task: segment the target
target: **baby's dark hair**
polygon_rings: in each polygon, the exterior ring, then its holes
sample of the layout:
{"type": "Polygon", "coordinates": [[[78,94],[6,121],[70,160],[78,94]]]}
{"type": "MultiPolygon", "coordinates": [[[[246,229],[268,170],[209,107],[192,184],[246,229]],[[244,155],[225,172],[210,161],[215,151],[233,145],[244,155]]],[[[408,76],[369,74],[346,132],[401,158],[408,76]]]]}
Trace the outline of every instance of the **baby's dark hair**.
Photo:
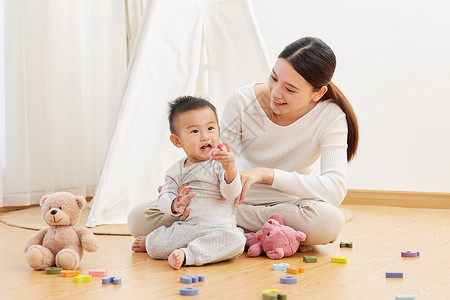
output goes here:
{"type": "Polygon", "coordinates": [[[217,119],[217,114],[216,109],[213,104],[203,98],[190,96],[180,96],[173,101],[169,103],[169,116],[168,116],[171,134],[175,134],[174,121],[176,116],[181,113],[189,111],[208,107],[212,109],[217,119]]]}

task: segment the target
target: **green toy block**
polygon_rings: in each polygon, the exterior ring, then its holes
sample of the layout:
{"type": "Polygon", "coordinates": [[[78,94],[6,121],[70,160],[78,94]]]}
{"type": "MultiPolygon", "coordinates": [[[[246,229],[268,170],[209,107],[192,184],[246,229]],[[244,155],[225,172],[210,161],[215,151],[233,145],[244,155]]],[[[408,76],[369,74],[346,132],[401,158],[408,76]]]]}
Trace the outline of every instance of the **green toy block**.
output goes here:
{"type": "Polygon", "coordinates": [[[263,296],[263,300],[287,300],[287,295],[283,293],[275,292],[273,293],[264,293],[263,296]]]}
{"type": "Polygon", "coordinates": [[[60,274],[63,269],[64,268],[50,267],[48,268],[46,268],[45,271],[46,274],[60,274]]]}
{"type": "Polygon", "coordinates": [[[352,242],[341,242],[340,244],[340,248],[353,248],[353,246],[352,242]]]}
{"type": "Polygon", "coordinates": [[[317,263],[317,257],[315,256],[304,256],[303,259],[304,262],[309,263],[317,263]]]}

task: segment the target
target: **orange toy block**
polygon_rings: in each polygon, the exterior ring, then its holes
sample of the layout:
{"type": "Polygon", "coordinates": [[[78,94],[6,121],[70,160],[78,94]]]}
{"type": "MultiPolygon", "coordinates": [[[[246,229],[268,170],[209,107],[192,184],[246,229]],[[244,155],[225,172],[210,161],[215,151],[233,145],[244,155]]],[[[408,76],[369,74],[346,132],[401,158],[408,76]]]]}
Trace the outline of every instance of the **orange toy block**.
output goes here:
{"type": "Polygon", "coordinates": [[[306,270],[302,267],[289,267],[286,269],[287,273],[293,274],[304,273],[305,271],[306,270]]]}
{"type": "Polygon", "coordinates": [[[80,271],[78,270],[63,270],[59,273],[61,273],[61,276],[66,277],[74,277],[79,275],[80,273],[80,271]]]}

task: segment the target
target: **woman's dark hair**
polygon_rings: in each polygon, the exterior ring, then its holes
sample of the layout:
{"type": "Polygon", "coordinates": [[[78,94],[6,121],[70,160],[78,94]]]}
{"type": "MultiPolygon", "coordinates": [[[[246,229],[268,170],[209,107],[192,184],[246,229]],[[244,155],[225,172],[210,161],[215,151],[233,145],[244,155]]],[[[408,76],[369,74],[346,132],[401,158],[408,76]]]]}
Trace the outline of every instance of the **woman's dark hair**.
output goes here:
{"type": "Polygon", "coordinates": [[[184,112],[199,109],[208,107],[212,109],[217,119],[217,114],[215,106],[211,103],[203,98],[190,96],[180,96],[173,101],[169,103],[169,117],[168,115],[170,130],[173,135],[175,133],[174,120],[177,115],[184,112]]]}
{"type": "Polygon", "coordinates": [[[291,43],[285,47],[278,57],[284,59],[291,64],[294,69],[308,82],[314,87],[317,92],[322,86],[327,86],[327,91],[319,101],[324,101],[328,100],[338,105],[346,115],[348,130],[347,145],[348,143],[347,154],[347,160],[350,161],[356,153],[359,139],[359,129],[357,119],[353,109],[349,102],[342,92],[331,81],[333,75],[336,67],[336,58],[334,53],[331,48],[320,39],[312,37],[305,37],[291,43]]]}

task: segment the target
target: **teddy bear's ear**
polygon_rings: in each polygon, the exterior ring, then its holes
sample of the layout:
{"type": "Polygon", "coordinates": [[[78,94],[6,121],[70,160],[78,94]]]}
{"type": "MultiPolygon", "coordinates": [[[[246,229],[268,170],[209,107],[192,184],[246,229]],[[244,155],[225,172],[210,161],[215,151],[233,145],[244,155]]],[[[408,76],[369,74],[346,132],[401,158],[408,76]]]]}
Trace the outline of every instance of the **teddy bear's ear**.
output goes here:
{"type": "Polygon", "coordinates": [[[76,198],[75,196],[76,202],[80,209],[83,209],[86,205],[86,201],[84,197],[80,196],[76,196],[76,198]]]}
{"type": "Polygon", "coordinates": [[[50,195],[46,195],[42,197],[40,201],[40,206],[42,207],[44,203],[50,195]]]}

